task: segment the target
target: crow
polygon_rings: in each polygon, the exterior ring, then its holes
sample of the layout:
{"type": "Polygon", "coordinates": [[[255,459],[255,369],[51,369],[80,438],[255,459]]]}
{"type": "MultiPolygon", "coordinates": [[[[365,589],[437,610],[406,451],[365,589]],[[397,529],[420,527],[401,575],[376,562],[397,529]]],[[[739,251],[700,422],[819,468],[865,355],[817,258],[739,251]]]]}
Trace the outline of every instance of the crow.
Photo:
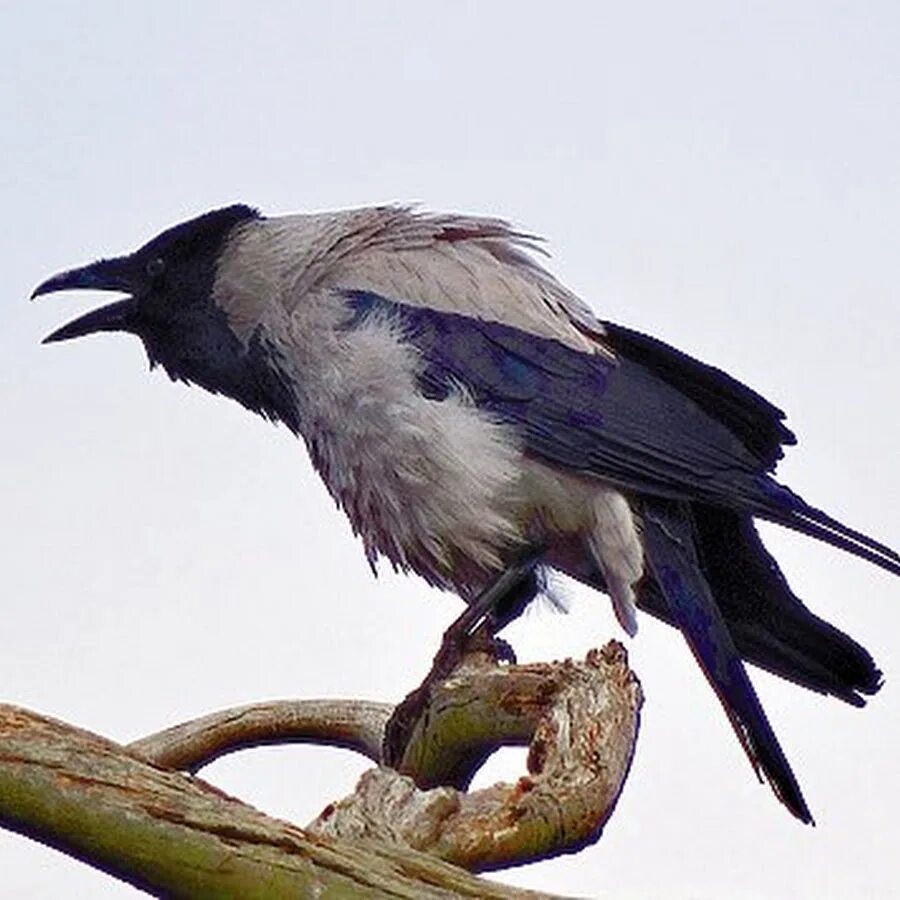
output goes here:
{"type": "Polygon", "coordinates": [[[642,333],[600,319],[540,264],[538,240],[498,219],[430,214],[399,205],[269,218],[247,205],[232,205],[171,227],[134,252],[63,272],[39,284],[32,296],[72,289],[115,291],[127,296],[64,325],[44,340],[54,343],[102,331],[125,331],[141,339],[152,367],[236,401],[300,436],[329,491],[359,536],[371,565],[380,557],[456,594],[496,633],[540,592],[545,571],[558,570],[609,595],[623,629],[634,635],[639,608],[680,629],[723,706],[752,764],[794,816],[810,824],[813,818],[745,670],[744,659],[807,688],[859,705],[881,687],[881,674],[866,649],[814,614],[796,597],[757,533],[756,518],[807,534],[900,575],[899,554],[812,506],[772,476],[784,446],[797,443],[779,409],[729,375],[642,333]]]}

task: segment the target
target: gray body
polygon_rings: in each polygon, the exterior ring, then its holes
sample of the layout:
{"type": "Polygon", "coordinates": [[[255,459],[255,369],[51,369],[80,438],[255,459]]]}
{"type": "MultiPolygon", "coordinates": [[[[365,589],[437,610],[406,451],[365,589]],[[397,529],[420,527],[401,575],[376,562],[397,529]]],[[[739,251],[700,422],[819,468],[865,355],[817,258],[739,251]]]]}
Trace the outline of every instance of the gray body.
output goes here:
{"type": "Polygon", "coordinates": [[[523,252],[528,240],[497,221],[421,216],[391,208],[250,221],[239,227],[225,245],[211,296],[245,347],[255,338],[272,348],[296,398],[298,427],[332,496],[349,517],[372,563],[382,554],[401,570],[412,569],[429,581],[472,599],[502,567],[505,557],[521,543],[540,542],[550,546],[548,561],[565,570],[568,561],[589,554],[603,572],[622,625],[632,634],[636,628],[634,586],[645,570],[636,516],[622,492],[602,482],[548,466],[527,455],[517,434],[471,400],[463,386],[445,401],[428,400],[416,387],[418,358],[396,321],[374,315],[359,327],[345,330],[347,291],[370,291],[406,304],[499,321],[590,353],[611,353],[602,343],[603,327],[582,304],[523,252]]]}

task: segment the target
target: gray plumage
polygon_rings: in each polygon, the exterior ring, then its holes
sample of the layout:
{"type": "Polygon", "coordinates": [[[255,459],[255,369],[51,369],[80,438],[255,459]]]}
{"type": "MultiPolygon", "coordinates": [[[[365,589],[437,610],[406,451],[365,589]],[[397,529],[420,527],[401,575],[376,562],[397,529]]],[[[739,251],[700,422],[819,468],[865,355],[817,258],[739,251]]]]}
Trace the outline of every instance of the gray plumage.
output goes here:
{"type": "Polygon", "coordinates": [[[398,206],[266,219],[246,206],[221,209],[166,231],[134,254],[63,273],[43,283],[34,294],[79,287],[125,290],[131,297],[84,316],[49,336],[50,342],[108,329],[139,335],[151,359],[176,379],[197,382],[291,428],[304,439],[315,467],[359,534],[372,564],[380,555],[471,602],[528,549],[541,548],[542,563],[608,592],[622,627],[634,634],[638,604],[681,628],[724,704],[748,753],[796,816],[812,819],[740,663],[741,656],[805,685],[855,703],[879,688],[880,676],[866,651],[801,605],[760,543],[751,521],[755,515],[803,531],[900,574],[898,554],[805,503],[770,476],[783,444],[794,443],[778,409],[728,376],[644,335],[601,321],[537,262],[537,241],[498,220],[421,214],[398,206]]]}

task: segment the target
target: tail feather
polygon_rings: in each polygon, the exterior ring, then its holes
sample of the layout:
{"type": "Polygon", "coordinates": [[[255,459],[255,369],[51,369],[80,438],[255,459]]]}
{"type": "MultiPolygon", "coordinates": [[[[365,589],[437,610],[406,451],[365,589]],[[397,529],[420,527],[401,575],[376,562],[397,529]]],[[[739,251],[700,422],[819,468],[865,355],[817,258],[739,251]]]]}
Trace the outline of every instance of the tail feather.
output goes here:
{"type": "Polygon", "coordinates": [[[788,762],[770,725],[744,668],[741,657],[704,574],[697,550],[697,533],[690,506],[654,499],[644,502],[644,534],[649,562],[673,619],[677,623],[711,685],[717,693],[737,735],[758,774],[764,774],[778,797],[797,819],[812,824],[812,816],[788,762]]]}
{"type": "MultiPolygon", "coordinates": [[[[848,678],[835,672],[835,667],[821,662],[810,653],[802,648],[804,643],[809,643],[809,636],[802,632],[803,640],[783,640],[769,629],[743,621],[730,629],[743,658],[770,672],[811,690],[836,697],[854,706],[863,707],[866,701],[860,696],[858,683],[848,688],[848,678]]],[[[873,688],[867,685],[866,692],[873,693],[877,686],[873,688]]]]}
{"type": "MultiPolygon", "coordinates": [[[[773,557],[767,552],[748,513],[696,503],[689,506],[661,500],[644,500],[644,535],[650,570],[639,586],[638,607],[681,629],[712,686],[716,690],[737,735],[756,770],[765,774],[780,800],[803,822],[813,821],[802,794],[741,663],[741,658],[803,687],[838,698],[854,706],[865,706],[865,696],[878,692],[883,678],[870,653],[843,632],[812,613],[791,590],[773,557]]],[[[571,570],[575,576],[604,591],[603,577],[593,565],[571,570]]],[[[862,536],[872,548],[891,554],[884,546],[862,536]]],[[[848,542],[858,534],[846,528],[848,542]]]]}
{"type": "Polygon", "coordinates": [[[864,705],[862,694],[874,694],[881,686],[881,675],[869,653],[839,629],[813,614],[791,590],[777,563],[764,546],[750,517],[712,507],[695,505],[692,510],[697,532],[701,564],[741,655],[746,659],[776,674],[817,691],[834,695],[854,705],[864,705]]]}
{"type": "MultiPolygon", "coordinates": [[[[807,611],[806,617],[800,616],[782,631],[774,632],[770,626],[744,618],[728,617],[728,610],[722,609],[729,631],[740,655],[745,661],[807,689],[836,698],[856,707],[863,707],[867,701],[860,694],[875,694],[881,687],[881,674],[866,651],[837,629],[807,611]]],[[[678,626],[659,587],[653,579],[646,579],[641,586],[638,603],[639,608],[674,627],[678,626]]]]}

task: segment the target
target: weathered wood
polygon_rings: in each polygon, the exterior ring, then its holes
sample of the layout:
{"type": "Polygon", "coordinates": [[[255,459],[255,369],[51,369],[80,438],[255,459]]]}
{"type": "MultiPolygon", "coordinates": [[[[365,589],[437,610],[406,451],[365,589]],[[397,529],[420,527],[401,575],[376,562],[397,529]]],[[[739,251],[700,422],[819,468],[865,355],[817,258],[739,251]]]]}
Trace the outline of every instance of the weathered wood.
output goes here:
{"type": "Polygon", "coordinates": [[[98,867],[156,896],[197,900],[274,900],[313,896],[321,898],[520,898],[546,896],[493,884],[427,855],[382,843],[364,841],[352,844],[309,834],[287,823],[269,817],[196,778],[152,766],[124,748],[95,735],[21,709],[0,705],[0,823],[98,867]]]}
{"type": "Polygon", "coordinates": [[[147,760],[162,767],[194,772],[222,756],[239,750],[272,744],[307,743],[335,746],[356,751],[379,763],[384,726],[393,709],[391,704],[351,700],[285,700],[230,708],[169,728],[131,743],[127,747],[147,760]]]}
{"type": "Polygon", "coordinates": [[[354,795],[330,806],[306,831],[262,814],[199,779],[170,770],[175,767],[193,771],[227,752],[262,744],[303,741],[348,747],[378,761],[393,706],[359,701],[281,701],[231,709],[171,728],[125,747],[51,719],[10,706],[0,706],[0,823],[81,859],[155,895],[175,898],[384,897],[534,897],[538,895],[486,882],[468,874],[572,852],[596,840],[613,809],[628,772],[637,733],[642,694],[622,646],[613,642],[580,662],[503,666],[477,643],[445,680],[427,680],[421,688],[425,713],[410,725],[400,772],[381,767],[364,774],[354,795]],[[462,790],[485,758],[500,745],[529,743],[528,772],[516,781],[467,794],[462,790]]]}
{"type": "Polygon", "coordinates": [[[601,651],[590,651],[584,663],[567,662],[503,667],[470,660],[449,679],[432,690],[427,712],[414,729],[402,767],[412,778],[384,768],[365,773],[353,795],[324,811],[309,830],[348,839],[374,838],[387,839],[443,858],[472,871],[494,869],[575,851],[596,840],[614,808],[630,767],[643,697],[639,683],[628,667],[625,649],[613,641],[601,651]],[[474,760],[499,744],[524,743],[531,737],[527,773],[514,784],[501,784],[467,794],[446,785],[423,791],[416,784],[443,784],[460,774],[460,760],[474,760]]]}

